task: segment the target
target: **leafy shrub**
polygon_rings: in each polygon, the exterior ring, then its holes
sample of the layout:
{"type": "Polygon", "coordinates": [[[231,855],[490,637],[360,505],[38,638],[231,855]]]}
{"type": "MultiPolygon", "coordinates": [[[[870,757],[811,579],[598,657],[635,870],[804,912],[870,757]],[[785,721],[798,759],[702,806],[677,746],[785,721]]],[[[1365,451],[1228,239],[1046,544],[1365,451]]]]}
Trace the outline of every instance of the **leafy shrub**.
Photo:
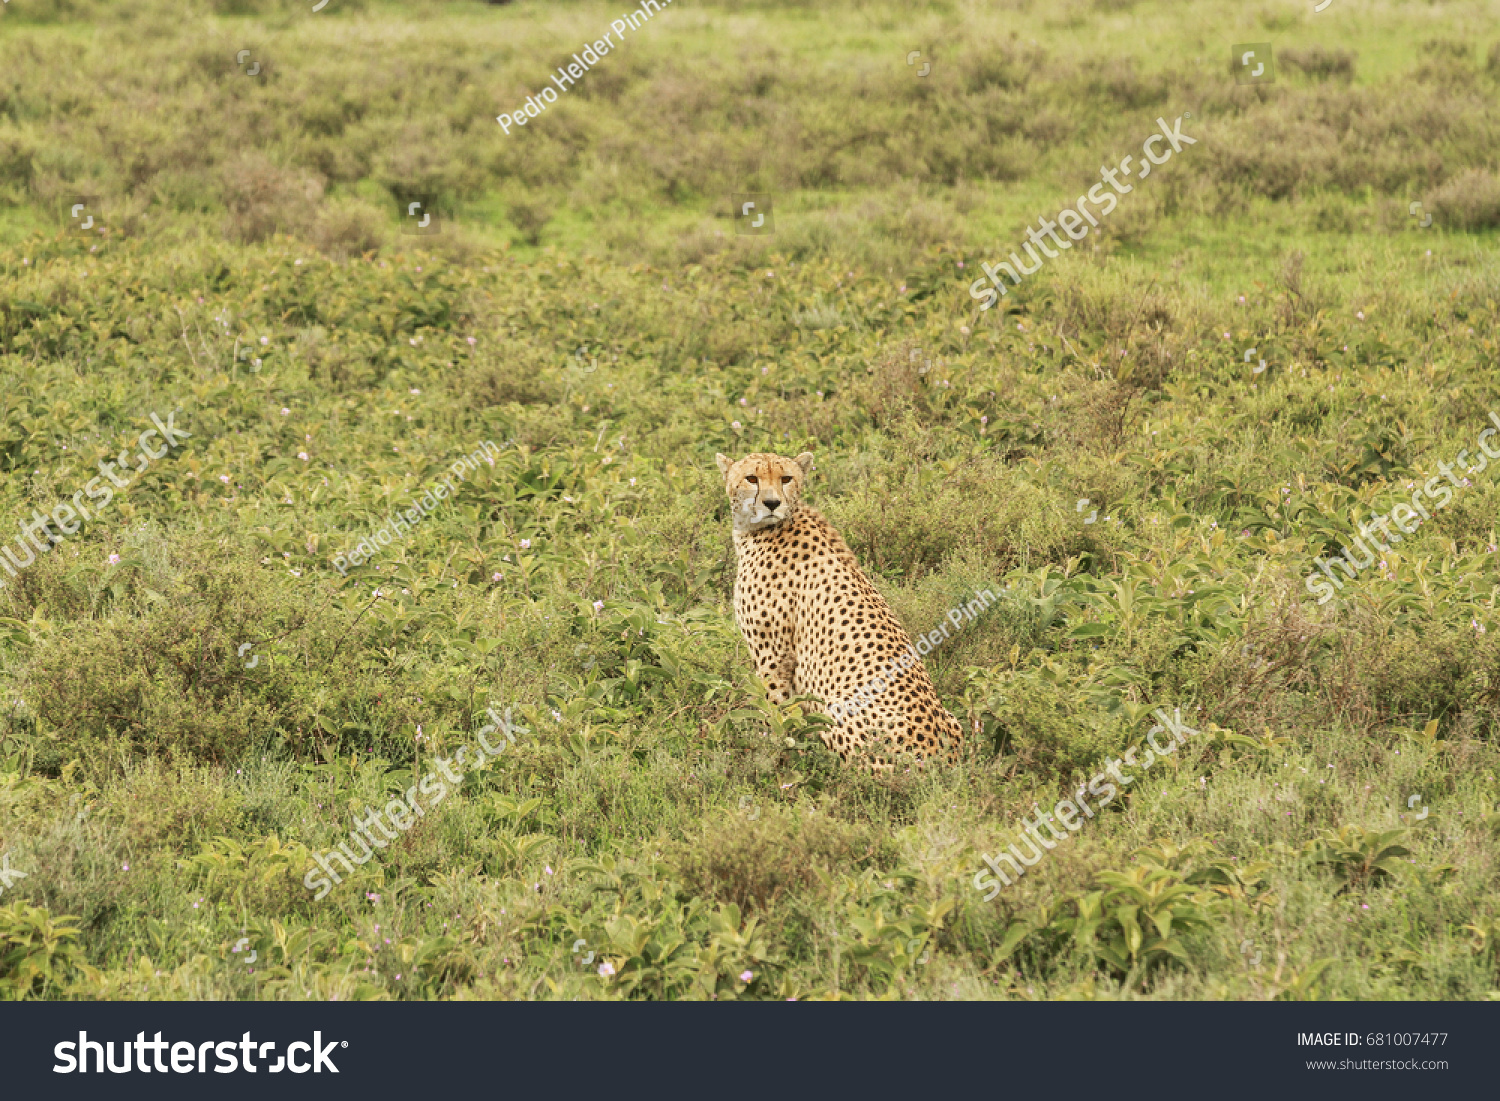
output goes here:
{"type": "Polygon", "coordinates": [[[366,203],[357,201],[335,200],[324,207],[320,212],[311,234],[313,241],[323,254],[339,259],[379,250],[386,238],[385,220],[378,210],[366,203]]]}
{"type": "Polygon", "coordinates": [[[323,182],[317,177],[304,171],[276,166],[264,154],[250,151],[224,169],[222,188],[224,203],[230,213],[226,228],[231,239],[246,242],[260,242],[279,232],[288,233],[305,231],[313,222],[316,209],[323,195],[323,182]]]}
{"type": "Polygon", "coordinates": [[[311,905],[312,897],[305,888],[303,876],[311,866],[311,849],[297,841],[283,845],[278,837],[271,835],[245,843],[225,836],[208,839],[188,863],[202,875],[208,897],[228,899],[240,912],[279,913],[311,905]]]}
{"type": "Polygon", "coordinates": [[[965,463],[947,462],[940,466],[921,464],[919,454],[910,456],[906,470],[889,472],[907,485],[898,493],[887,481],[861,489],[834,505],[821,505],[867,570],[895,578],[916,579],[941,567],[950,557],[966,552],[988,564],[996,576],[1020,565],[1064,561],[1069,551],[1085,544],[1084,534],[1067,524],[1056,504],[1034,486],[1016,485],[995,456],[984,453],[965,463]]]}
{"type": "Polygon", "coordinates": [[[1104,754],[1121,745],[1121,738],[1089,713],[1078,714],[1078,695],[1061,669],[1044,665],[1040,670],[1001,673],[988,694],[981,696],[981,719],[986,736],[1014,771],[1048,781],[1075,776],[1100,760],[1104,754]]]}
{"type": "Polygon", "coordinates": [[[1306,852],[1311,862],[1328,868],[1342,885],[1339,890],[1357,889],[1391,879],[1404,870],[1401,858],[1410,856],[1412,851],[1403,844],[1409,834],[1406,829],[1369,830],[1356,826],[1347,826],[1335,832],[1329,832],[1307,843],[1306,852]]]}
{"type": "Polygon", "coordinates": [[[1356,52],[1347,50],[1329,50],[1317,44],[1301,49],[1285,46],[1277,52],[1277,58],[1282,65],[1318,79],[1333,78],[1351,82],[1355,74],[1356,52]]]}
{"type": "Polygon", "coordinates": [[[685,887],[695,896],[715,899],[747,911],[764,910],[775,906],[783,896],[809,890],[817,883],[819,874],[858,866],[874,852],[879,840],[867,826],[839,821],[824,816],[767,806],[755,820],[738,814],[711,826],[691,845],[678,846],[673,863],[685,887]]]}
{"type": "Polygon", "coordinates": [[[55,918],[45,909],[17,903],[0,909],[0,999],[19,1000],[54,993],[71,979],[74,971],[84,968],[84,950],[78,940],[80,931],[71,923],[77,919],[64,915],[55,918]]]}
{"type": "MultiPolygon", "coordinates": [[[[304,748],[314,736],[339,738],[345,726],[329,717],[360,701],[366,706],[380,691],[356,671],[358,660],[349,653],[339,658],[339,643],[350,627],[340,614],[285,598],[289,577],[270,575],[244,560],[241,551],[201,537],[173,547],[170,562],[153,565],[142,559],[122,558],[100,620],[45,636],[36,649],[26,678],[42,733],[62,755],[89,754],[119,740],[166,758],[234,760],[251,748],[279,743],[304,748]],[[263,663],[239,652],[247,642],[267,657],[263,663]],[[291,639],[291,649],[273,659],[277,639],[291,639]]],[[[70,577],[90,576],[93,566],[72,569],[70,577]]]]}
{"type": "Polygon", "coordinates": [[[520,232],[524,241],[533,246],[538,245],[545,226],[551,221],[552,213],[549,207],[545,204],[532,201],[519,200],[511,203],[509,210],[510,221],[520,232]]]}
{"type": "Polygon", "coordinates": [[[1500,180],[1487,169],[1475,167],[1464,170],[1436,190],[1432,196],[1432,204],[1446,226],[1467,231],[1485,230],[1500,227],[1500,180]]]}

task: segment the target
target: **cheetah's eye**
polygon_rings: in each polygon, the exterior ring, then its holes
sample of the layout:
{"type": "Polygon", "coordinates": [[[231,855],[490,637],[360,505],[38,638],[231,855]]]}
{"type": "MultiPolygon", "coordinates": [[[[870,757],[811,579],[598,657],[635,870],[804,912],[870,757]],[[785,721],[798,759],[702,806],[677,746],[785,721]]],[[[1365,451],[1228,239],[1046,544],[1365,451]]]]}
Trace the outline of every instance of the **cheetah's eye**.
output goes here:
{"type": "Polygon", "coordinates": [[[753,476],[747,476],[746,481],[753,485],[758,485],[758,479],[753,476]]]}
{"type": "Polygon", "coordinates": [[[781,480],[783,485],[788,484],[793,480],[791,476],[783,476],[781,480]]]}

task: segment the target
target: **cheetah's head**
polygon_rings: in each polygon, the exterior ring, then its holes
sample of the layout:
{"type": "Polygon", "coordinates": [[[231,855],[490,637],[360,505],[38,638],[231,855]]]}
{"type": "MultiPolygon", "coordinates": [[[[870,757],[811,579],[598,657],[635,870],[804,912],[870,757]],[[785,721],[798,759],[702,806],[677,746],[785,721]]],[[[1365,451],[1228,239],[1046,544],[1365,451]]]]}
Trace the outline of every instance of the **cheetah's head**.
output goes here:
{"type": "Polygon", "coordinates": [[[735,531],[743,533],[769,528],[786,520],[794,513],[800,500],[804,479],[813,469],[813,455],[805,451],[794,459],[767,453],[753,453],[735,463],[722,454],[716,455],[716,461],[724,479],[731,506],[735,531]]]}

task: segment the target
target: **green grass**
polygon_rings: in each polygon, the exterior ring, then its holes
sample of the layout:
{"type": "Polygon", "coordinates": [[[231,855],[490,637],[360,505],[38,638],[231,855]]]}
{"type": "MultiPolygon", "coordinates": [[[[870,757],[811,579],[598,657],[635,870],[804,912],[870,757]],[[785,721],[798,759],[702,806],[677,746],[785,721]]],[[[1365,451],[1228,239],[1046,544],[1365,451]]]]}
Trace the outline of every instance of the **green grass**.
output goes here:
{"type": "Polygon", "coordinates": [[[1476,440],[1493,408],[1500,294],[1496,5],[1162,5],[671,5],[523,132],[505,136],[493,121],[619,13],[602,6],[334,4],[315,18],[294,4],[102,5],[30,2],[0,11],[0,531],[73,495],[168,410],[193,437],[119,490],[109,509],[0,588],[0,854],[25,875],[0,895],[0,993],[12,997],[1486,998],[1500,993],[1500,635],[1494,466],[1325,606],[1303,587],[1310,565],[1476,440]],[[873,777],[830,759],[805,715],[765,704],[733,622],[730,522],[713,455],[815,452],[808,499],[833,520],[910,631],[926,631],[979,586],[1001,601],[927,660],[940,695],[974,737],[960,767],[873,777]],[[979,313],[967,285],[1153,130],[1189,111],[1199,138],[1127,195],[1096,235],[979,313]],[[990,903],[973,880],[1039,802],[1048,808],[1146,737],[1154,707],[1178,708],[1201,733],[990,903]],[[311,858],[478,735],[490,705],[530,728],[325,899],[303,886],[311,858]],[[486,439],[506,446],[413,531],[343,578],[332,562],[486,439]],[[1227,73],[1230,44],[1269,39],[1279,53],[1276,85],[1239,88],[1227,73]],[[737,236],[728,195],[772,192],[776,234],[737,236]],[[439,204],[441,235],[400,235],[396,199],[420,193],[439,204]],[[64,231],[72,202],[86,201],[109,232],[85,241],[64,231]],[[240,44],[266,51],[267,82],[233,74],[240,44]],[[925,80],[903,64],[915,47],[936,58],[925,80]]]}

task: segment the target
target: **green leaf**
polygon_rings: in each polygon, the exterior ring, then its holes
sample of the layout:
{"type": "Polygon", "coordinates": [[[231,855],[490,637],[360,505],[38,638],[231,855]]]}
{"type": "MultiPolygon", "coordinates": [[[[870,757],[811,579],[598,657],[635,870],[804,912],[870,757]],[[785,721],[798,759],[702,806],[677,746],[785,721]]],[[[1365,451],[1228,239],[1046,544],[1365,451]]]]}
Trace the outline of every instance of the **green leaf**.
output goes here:
{"type": "Polygon", "coordinates": [[[1101,622],[1091,622],[1082,625],[1070,631],[1068,637],[1072,639],[1081,639],[1108,636],[1119,629],[1113,625],[1101,622]]]}
{"type": "Polygon", "coordinates": [[[1010,957],[1032,930],[1030,924],[1024,921],[1017,921],[1008,928],[999,946],[991,957],[994,963],[1002,962],[1010,957]]]}

